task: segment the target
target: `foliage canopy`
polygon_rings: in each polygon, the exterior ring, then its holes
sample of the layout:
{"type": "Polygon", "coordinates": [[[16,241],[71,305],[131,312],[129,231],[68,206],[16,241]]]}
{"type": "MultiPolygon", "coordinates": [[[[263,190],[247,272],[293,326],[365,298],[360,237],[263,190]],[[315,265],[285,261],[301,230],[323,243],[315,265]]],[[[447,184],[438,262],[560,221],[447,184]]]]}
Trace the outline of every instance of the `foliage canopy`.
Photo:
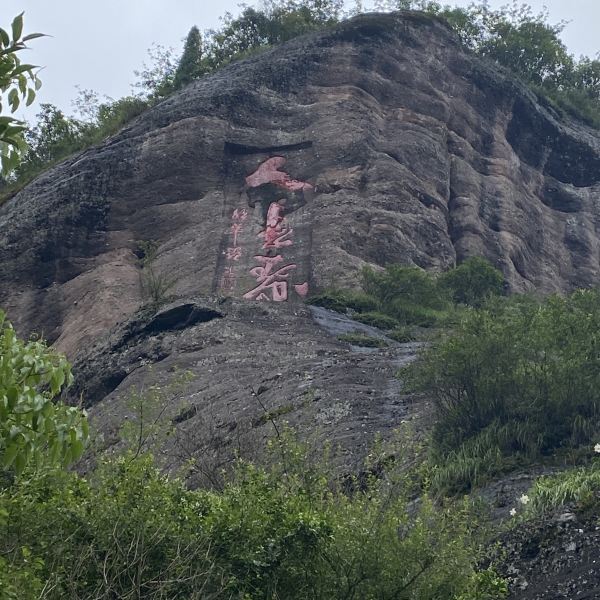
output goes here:
{"type": "Polygon", "coordinates": [[[51,463],[68,464],[76,460],[81,456],[88,433],[87,422],[81,410],[54,400],[64,387],[70,385],[72,378],[70,367],[65,358],[48,350],[42,341],[24,342],[17,337],[13,328],[5,319],[4,315],[0,310],[0,464],[5,469],[12,469],[20,475],[28,464],[33,463],[38,465],[51,463]]]}
{"type": "MultiPolygon", "coordinates": [[[[4,108],[8,104],[11,113],[15,113],[23,100],[28,107],[35,98],[35,94],[41,84],[33,65],[21,62],[18,54],[27,47],[26,43],[43,35],[36,33],[23,36],[23,12],[12,20],[10,33],[4,29],[0,28],[0,115],[4,108]]],[[[22,133],[26,130],[25,124],[12,117],[6,116],[0,116],[0,168],[0,174],[5,175],[15,168],[25,145],[22,133]]]]}
{"type": "Polygon", "coordinates": [[[284,438],[279,448],[286,468],[275,465],[268,470],[243,463],[222,491],[187,490],[183,481],[160,474],[149,455],[126,455],[104,462],[89,479],[63,472],[40,473],[0,492],[0,555],[9,559],[0,565],[0,582],[26,581],[19,599],[76,597],[161,598],[231,598],[348,599],[495,600],[505,597],[506,584],[490,570],[477,570],[477,560],[483,550],[473,515],[467,503],[441,509],[424,497],[416,508],[409,509],[402,480],[368,481],[350,496],[327,470],[308,460],[306,449],[284,438]]]}

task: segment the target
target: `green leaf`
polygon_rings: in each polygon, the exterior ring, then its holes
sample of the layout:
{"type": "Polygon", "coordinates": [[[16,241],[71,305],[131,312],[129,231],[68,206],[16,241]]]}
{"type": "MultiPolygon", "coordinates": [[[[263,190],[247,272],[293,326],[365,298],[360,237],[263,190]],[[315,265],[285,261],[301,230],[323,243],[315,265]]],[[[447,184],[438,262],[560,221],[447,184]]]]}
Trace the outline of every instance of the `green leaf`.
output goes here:
{"type": "Polygon", "coordinates": [[[29,71],[30,71],[38,66],[30,64],[29,64],[22,64],[15,68],[12,73],[12,77],[15,78],[16,76],[29,71]]]}
{"type": "Polygon", "coordinates": [[[27,92],[26,106],[30,106],[33,102],[35,99],[36,95],[34,90],[30,88],[29,88],[27,92]]]}
{"type": "Polygon", "coordinates": [[[16,458],[17,454],[19,450],[19,445],[16,443],[11,443],[6,449],[3,454],[2,459],[2,465],[6,470],[12,465],[16,458]]]}
{"type": "Polygon", "coordinates": [[[0,40],[2,44],[4,47],[8,47],[10,44],[10,38],[8,34],[4,29],[0,28],[0,40]]]}
{"type": "Polygon", "coordinates": [[[0,57],[4,56],[8,56],[7,55],[11,57],[13,61],[17,61],[17,57],[15,55],[16,52],[26,49],[26,47],[21,45],[16,45],[18,46],[11,46],[8,48],[4,49],[0,51],[0,57]]]}
{"type": "Polygon", "coordinates": [[[18,475],[22,473],[27,463],[27,455],[23,452],[17,452],[14,462],[15,466],[15,470],[18,475]]]}
{"type": "Polygon", "coordinates": [[[32,33],[34,34],[29,34],[24,37],[23,37],[22,41],[25,42],[42,37],[47,37],[46,34],[38,33],[32,33]]]}
{"type": "Polygon", "coordinates": [[[11,410],[16,406],[19,396],[17,388],[13,386],[9,388],[6,392],[6,396],[8,401],[8,409],[11,410]]]}
{"type": "Polygon", "coordinates": [[[11,25],[12,29],[13,38],[13,42],[17,42],[20,38],[22,34],[23,28],[23,12],[16,17],[15,17],[11,25]]]}
{"type": "Polygon", "coordinates": [[[84,448],[84,445],[80,440],[76,440],[71,444],[73,457],[73,460],[77,460],[82,456],[84,448]]]}
{"type": "Polygon", "coordinates": [[[64,383],[65,377],[64,373],[61,369],[57,369],[53,374],[50,383],[51,390],[53,394],[57,394],[64,383]]]}
{"type": "Polygon", "coordinates": [[[11,107],[11,112],[13,112],[14,113],[17,109],[19,105],[19,97],[18,92],[16,88],[12,88],[14,89],[11,89],[8,95],[8,101],[11,107]]]}

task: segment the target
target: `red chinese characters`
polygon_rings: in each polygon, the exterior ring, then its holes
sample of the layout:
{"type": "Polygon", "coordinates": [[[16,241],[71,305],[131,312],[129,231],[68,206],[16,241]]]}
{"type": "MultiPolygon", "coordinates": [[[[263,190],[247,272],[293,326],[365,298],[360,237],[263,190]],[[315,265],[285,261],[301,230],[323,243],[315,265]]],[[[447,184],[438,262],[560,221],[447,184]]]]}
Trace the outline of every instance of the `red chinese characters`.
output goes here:
{"type": "Polygon", "coordinates": [[[246,183],[250,188],[255,188],[267,183],[271,183],[281,188],[291,191],[301,191],[314,189],[311,184],[293,179],[289,174],[279,170],[286,162],[286,158],[277,156],[269,159],[262,163],[257,170],[246,178],[246,183]]]}
{"type": "Polygon", "coordinates": [[[235,287],[236,279],[233,267],[230,266],[225,268],[220,281],[220,289],[224,292],[232,293],[235,287]]]}
{"type": "Polygon", "coordinates": [[[265,229],[258,234],[264,241],[262,249],[277,249],[293,245],[291,237],[293,233],[293,229],[288,226],[282,214],[283,207],[277,202],[273,202],[269,207],[267,216],[265,229]]]}
{"type": "MultiPolygon", "coordinates": [[[[254,257],[258,264],[248,271],[256,280],[257,285],[242,296],[246,299],[279,302],[288,301],[291,274],[298,266],[294,263],[285,264],[285,259],[281,253],[286,249],[290,249],[293,245],[293,237],[294,231],[284,216],[284,208],[281,202],[271,202],[268,209],[264,228],[257,236],[262,239],[262,249],[265,255],[258,255],[254,257]]],[[[281,170],[286,161],[284,157],[276,156],[264,161],[257,170],[246,178],[246,183],[249,188],[257,188],[266,184],[271,184],[288,192],[301,192],[314,189],[310,183],[294,179],[287,173],[281,170]]],[[[292,287],[300,297],[305,297],[308,293],[308,282],[296,284],[292,287]]]]}
{"type": "Polygon", "coordinates": [[[284,260],[281,254],[273,257],[261,256],[254,256],[261,265],[251,269],[250,273],[256,278],[259,285],[244,295],[244,299],[257,300],[263,300],[279,302],[288,300],[288,279],[292,270],[296,268],[295,264],[278,267],[284,260]]]}
{"type": "MultiPolygon", "coordinates": [[[[258,285],[243,296],[246,299],[280,302],[288,300],[288,285],[291,272],[297,268],[297,264],[291,264],[280,266],[284,259],[280,253],[273,256],[264,256],[258,255],[254,257],[260,265],[250,269],[250,274],[256,278],[258,285]]],[[[269,207],[265,227],[265,229],[258,234],[263,240],[262,248],[266,250],[274,249],[279,250],[293,245],[293,230],[282,215],[283,207],[277,202],[273,202],[269,207]]],[[[308,294],[308,283],[294,285],[295,290],[302,298],[308,294]]]]}
{"type": "MultiPolygon", "coordinates": [[[[223,253],[228,263],[241,260],[243,252],[242,248],[238,245],[238,238],[243,229],[243,225],[248,216],[248,211],[244,208],[236,208],[232,214],[231,220],[232,222],[229,228],[229,233],[231,237],[231,245],[227,247],[223,253]]],[[[225,292],[230,293],[234,292],[236,281],[236,276],[234,268],[232,264],[228,264],[225,268],[220,281],[220,289],[225,292]]]]}

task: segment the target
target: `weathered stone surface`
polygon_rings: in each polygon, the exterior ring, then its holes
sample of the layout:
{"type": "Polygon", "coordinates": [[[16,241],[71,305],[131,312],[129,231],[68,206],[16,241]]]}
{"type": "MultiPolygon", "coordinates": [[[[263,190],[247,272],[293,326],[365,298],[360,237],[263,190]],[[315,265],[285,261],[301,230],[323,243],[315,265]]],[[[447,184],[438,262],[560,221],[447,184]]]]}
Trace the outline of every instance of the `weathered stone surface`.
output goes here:
{"type": "Polygon", "coordinates": [[[162,391],[155,407],[150,400],[145,410],[146,424],[152,423],[157,416],[176,425],[175,432],[161,448],[163,458],[170,467],[195,457],[198,478],[212,480],[237,453],[254,458],[262,453],[266,440],[281,432],[284,421],[318,446],[327,440],[336,448],[337,459],[347,468],[358,468],[376,433],[388,434],[406,420],[417,418],[421,412],[411,396],[403,393],[401,384],[395,377],[397,369],[415,358],[419,343],[398,344],[388,339],[389,347],[368,352],[337,341],[328,331],[339,332],[359,330],[364,334],[382,336],[380,331],[324,309],[313,309],[300,304],[266,303],[262,306],[237,300],[225,300],[212,305],[195,305],[196,313],[214,317],[197,321],[182,330],[171,327],[156,330],[155,325],[164,312],[139,317],[116,329],[109,338],[95,345],[76,362],[77,382],[71,393],[74,398],[83,397],[91,412],[94,429],[103,432],[105,449],[119,441],[119,430],[127,420],[140,421],[134,405],[128,399],[132,394],[158,386],[162,391]],[[319,325],[311,319],[311,311],[318,312],[319,325]],[[185,373],[192,373],[191,380],[185,380],[185,373]]]}
{"type": "MultiPolygon", "coordinates": [[[[285,419],[308,438],[340,445],[344,467],[356,468],[377,431],[388,433],[403,421],[422,418],[427,406],[404,393],[394,373],[415,356],[417,345],[389,343],[389,348],[364,352],[336,340],[338,333],[354,329],[382,335],[341,316],[311,310],[300,301],[309,291],[329,286],[356,286],[361,267],[401,263],[442,271],[467,256],[484,255],[502,269],[512,290],[562,291],[597,283],[600,267],[600,133],[561,117],[503,71],[463,52],[453,34],[439,20],[412,13],[361,16],[324,32],[300,38],[200,80],[139,117],[116,136],[48,171],[0,208],[0,303],[23,336],[36,331],[75,361],[73,399],[83,398],[105,449],[119,444],[119,429],[137,414],[128,399],[137,392],[149,395],[144,417],[167,419],[176,429],[157,449],[169,467],[195,459],[194,483],[212,481],[236,452],[254,457],[285,419]],[[152,385],[160,386],[158,416],[150,402],[152,385]],[[151,308],[152,295],[166,303],[161,309],[151,308]],[[187,370],[192,380],[173,386],[187,370]]],[[[560,562],[557,548],[528,559],[526,539],[511,548],[531,591],[514,586],[513,598],[576,597],[597,597],[597,579],[583,583],[596,562],[593,543],[582,542],[578,531],[559,538],[577,547],[560,562]],[[540,565],[555,572],[545,588],[540,565]]],[[[506,495],[528,484],[527,476],[504,489],[492,484],[484,491],[500,518],[510,509],[506,495]]],[[[598,542],[595,528],[588,539],[598,542]]]]}
{"type": "Polygon", "coordinates": [[[394,261],[442,270],[468,255],[483,254],[503,269],[513,290],[555,291],[596,282],[600,266],[597,205],[600,198],[600,135],[584,126],[563,121],[505,73],[463,52],[449,29],[435,19],[408,13],[397,15],[365,15],[327,31],[299,39],[202,79],[140,117],[116,136],[50,170],[0,208],[0,301],[20,330],[41,332],[72,357],[116,324],[126,320],[143,302],[136,249],[138,242],[153,239],[160,245],[154,268],[177,281],[172,292],[180,299],[217,292],[227,265],[236,267],[236,296],[255,286],[254,256],[262,252],[256,236],[263,229],[269,204],[283,198],[283,214],[295,234],[285,259],[294,266],[288,283],[302,286],[355,285],[357,272],[364,264],[381,265],[394,261]],[[312,185],[299,191],[272,185],[251,188],[244,179],[274,155],[283,157],[289,178],[312,185]],[[240,262],[225,263],[234,208],[245,208],[249,213],[241,243],[245,253],[240,262]]]}
{"type": "Polygon", "coordinates": [[[509,581],[509,600],[567,600],[576,599],[594,600],[600,596],[600,572],[598,568],[599,555],[600,531],[597,521],[597,515],[577,515],[571,512],[563,512],[549,515],[517,526],[508,530],[501,538],[502,549],[499,553],[500,567],[502,574],[509,581]]]}

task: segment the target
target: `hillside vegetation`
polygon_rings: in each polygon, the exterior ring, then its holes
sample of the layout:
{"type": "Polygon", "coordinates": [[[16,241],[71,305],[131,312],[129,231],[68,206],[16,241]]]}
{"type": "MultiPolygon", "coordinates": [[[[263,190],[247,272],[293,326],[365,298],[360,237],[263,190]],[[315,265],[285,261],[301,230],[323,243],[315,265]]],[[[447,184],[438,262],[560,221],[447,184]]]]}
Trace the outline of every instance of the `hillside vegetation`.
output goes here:
{"type": "Polygon", "coordinates": [[[49,402],[71,381],[67,364],[38,341],[20,342],[4,320],[0,358],[3,376],[3,421],[14,425],[0,429],[0,459],[4,468],[0,482],[0,576],[2,598],[118,597],[123,598],[323,598],[491,600],[506,597],[507,585],[490,564],[486,548],[494,534],[476,503],[458,496],[502,473],[540,461],[579,467],[558,476],[541,478],[530,491],[531,503],[514,521],[514,525],[573,501],[583,512],[596,510],[600,482],[595,454],[599,452],[600,386],[600,293],[592,290],[541,300],[521,296],[503,297],[502,277],[483,259],[473,259],[438,277],[412,268],[393,266],[382,272],[365,271],[364,292],[339,292],[318,296],[318,303],[337,302],[336,308],[355,315],[380,314],[378,326],[387,331],[400,316],[409,324],[423,316],[405,307],[436,306],[435,333],[419,360],[398,375],[435,402],[430,433],[415,435],[407,425],[395,439],[376,443],[358,475],[342,475],[332,464],[329,451],[319,457],[282,425],[270,445],[271,467],[239,461],[233,471],[215,478],[224,484],[190,491],[184,481],[190,465],[168,475],[147,450],[147,440],[169,435],[174,424],[168,419],[144,420],[144,406],[157,400],[140,394],[139,414],[120,429],[120,451],[107,453],[90,441],[84,412],[49,402]],[[86,443],[86,476],[65,470],[65,465],[77,459],[86,443]]]}

